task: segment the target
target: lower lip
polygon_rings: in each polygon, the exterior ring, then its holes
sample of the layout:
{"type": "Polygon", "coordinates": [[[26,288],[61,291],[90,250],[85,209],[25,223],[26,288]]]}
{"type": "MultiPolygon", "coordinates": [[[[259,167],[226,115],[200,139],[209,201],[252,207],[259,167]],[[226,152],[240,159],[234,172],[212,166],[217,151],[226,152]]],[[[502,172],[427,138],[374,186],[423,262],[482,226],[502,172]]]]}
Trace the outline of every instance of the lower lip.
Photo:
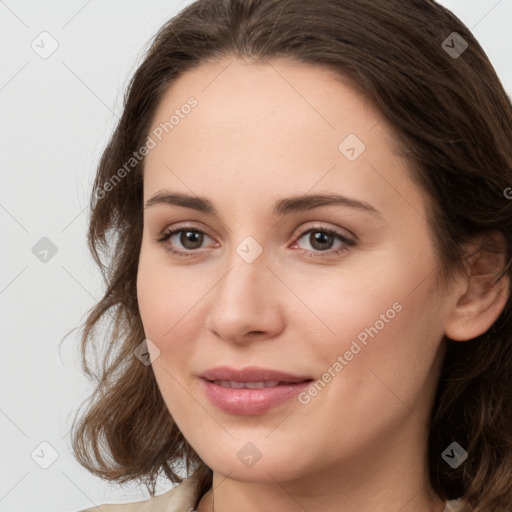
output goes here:
{"type": "Polygon", "coordinates": [[[229,388],[218,385],[205,379],[201,378],[201,383],[206,394],[212,403],[225,412],[238,415],[254,415],[263,413],[290,399],[299,394],[302,390],[310,385],[312,381],[285,384],[271,387],[254,389],[242,388],[229,388]]]}

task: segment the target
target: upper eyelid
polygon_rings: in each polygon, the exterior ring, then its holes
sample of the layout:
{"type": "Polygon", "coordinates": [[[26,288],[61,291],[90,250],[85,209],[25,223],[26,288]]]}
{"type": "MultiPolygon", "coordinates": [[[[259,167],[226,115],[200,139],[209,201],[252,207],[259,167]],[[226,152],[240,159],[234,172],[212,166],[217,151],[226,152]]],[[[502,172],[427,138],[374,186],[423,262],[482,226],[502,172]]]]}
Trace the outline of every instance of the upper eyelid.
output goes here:
{"type": "Polygon", "coordinates": [[[301,236],[311,230],[315,230],[322,231],[324,230],[329,232],[333,232],[337,234],[346,238],[352,238],[357,241],[357,237],[350,231],[345,228],[326,226],[322,225],[322,223],[317,223],[317,224],[304,227],[302,226],[296,230],[297,232],[297,236],[301,236]],[[345,231],[347,235],[344,234],[345,231]]]}
{"type": "Polygon", "coordinates": [[[214,237],[209,234],[209,230],[205,228],[195,226],[189,223],[185,223],[184,222],[182,226],[181,223],[176,223],[178,224],[166,227],[159,232],[161,236],[168,234],[175,234],[176,232],[187,231],[187,230],[192,231],[197,231],[205,234],[213,239],[214,237]]]}

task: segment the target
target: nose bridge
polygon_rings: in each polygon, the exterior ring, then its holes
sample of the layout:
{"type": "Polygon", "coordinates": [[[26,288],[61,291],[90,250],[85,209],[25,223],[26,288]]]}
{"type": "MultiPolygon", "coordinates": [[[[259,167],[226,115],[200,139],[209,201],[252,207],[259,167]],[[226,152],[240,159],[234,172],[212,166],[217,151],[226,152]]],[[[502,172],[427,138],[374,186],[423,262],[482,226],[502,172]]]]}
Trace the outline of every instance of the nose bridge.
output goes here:
{"type": "Polygon", "coordinates": [[[214,288],[211,306],[206,322],[208,328],[223,338],[234,340],[242,339],[245,334],[253,331],[270,333],[279,329],[282,323],[281,312],[278,306],[278,294],[270,282],[275,278],[266,266],[268,262],[264,251],[256,246],[254,240],[244,239],[238,246],[234,248],[229,258],[228,268],[223,277],[214,288]]]}
{"type": "Polygon", "coordinates": [[[268,280],[268,275],[269,271],[266,267],[268,260],[268,251],[263,249],[263,245],[251,235],[241,235],[242,231],[233,230],[232,235],[232,241],[241,240],[236,244],[230,246],[229,252],[226,256],[228,269],[228,272],[219,284],[217,292],[218,296],[216,298],[234,306],[245,303],[248,304],[253,302],[252,307],[257,309],[258,296],[262,282],[268,280]]]}
{"type": "Polygon", "coordinates": [[[229,308],[234,312],[238,309],[243,309],[247,308],[246,314],[250,311],[256,311],[263,307],[267,298],[261,296],[263,281],[268,281],[268,270],[265,264],[265,259],[261,255],[253,261],[249,262],[239,255],[237,251],[233,251],[232,255],[229,259],[229,269],[221,281],[216,288],[216,298],[215,302],[229,308]]]}

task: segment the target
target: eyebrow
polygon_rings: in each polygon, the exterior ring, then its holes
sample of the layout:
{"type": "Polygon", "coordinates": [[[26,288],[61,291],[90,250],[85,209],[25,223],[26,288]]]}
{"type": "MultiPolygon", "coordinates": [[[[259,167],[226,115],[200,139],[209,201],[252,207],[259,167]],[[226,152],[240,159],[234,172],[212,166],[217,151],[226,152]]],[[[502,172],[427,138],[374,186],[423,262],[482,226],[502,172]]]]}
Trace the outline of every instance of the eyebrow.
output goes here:
{"type": "MultiPolygon", "coordinates": [[[[309,195],[298,196],[280,199],[275,202],[273,208],[273,214],[283,216],[289,213],[311,210],[318,207],[335,205],[364,210],[381,216],[381,213],[369,203],[341,195],[335,194],[315,194],[309,195]]],[[[181,193],[159,192],[147,201],[144,208],[146,209],[157,204],[165,204],[184,207],[196,210],[205,213],[218,216],[218,213],[212,202],[206,198],[197,196],[193,196],[181,193]]]]}

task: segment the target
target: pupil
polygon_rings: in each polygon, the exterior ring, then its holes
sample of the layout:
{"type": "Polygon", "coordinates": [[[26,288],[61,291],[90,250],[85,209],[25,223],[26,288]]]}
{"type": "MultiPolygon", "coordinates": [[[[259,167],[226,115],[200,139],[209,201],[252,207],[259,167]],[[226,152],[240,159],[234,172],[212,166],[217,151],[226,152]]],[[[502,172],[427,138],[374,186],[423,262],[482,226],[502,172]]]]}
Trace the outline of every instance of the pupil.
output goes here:
{"type": "Polygon", "coordinates": [[[191,231],[185,231],[181,233],[180,241],[184,247],[187,247],[188,249],[192,249],[200,247],[202,243],[202,234],[191,231]]]}
{"type": "Polygon", "coordinates": [[[330,246],[332,243],[333,236],[327,233],[319,232],[311,233],[313,236],[311,242],[312,247],[318,250],[329,248],[331,248],[321,244],[325,244],[327,241],[327,246],[330,246]]]}

